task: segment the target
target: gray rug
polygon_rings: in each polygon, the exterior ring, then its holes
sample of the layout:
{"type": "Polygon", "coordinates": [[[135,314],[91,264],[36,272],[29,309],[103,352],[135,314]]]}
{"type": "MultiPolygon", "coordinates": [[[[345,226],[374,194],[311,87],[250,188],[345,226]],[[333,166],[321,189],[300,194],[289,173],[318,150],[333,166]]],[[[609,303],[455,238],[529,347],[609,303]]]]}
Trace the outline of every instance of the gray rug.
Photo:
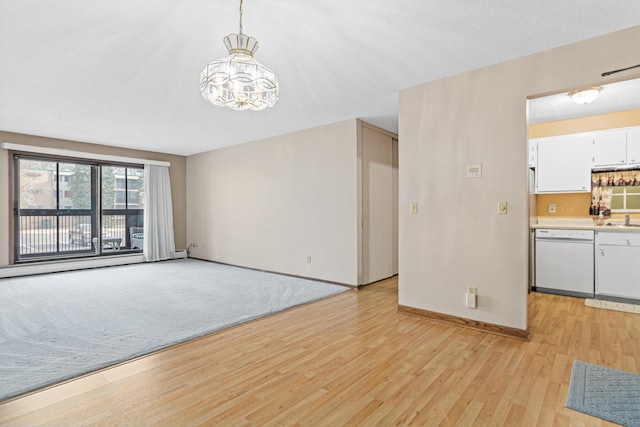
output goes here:
{"type": "Polygon", "coordinates": [[[629,427],[640,427],[640,375],[591,364],[576,360],[573,365],[569,392],[566,406],[571,409],[629,427]]]}
{"type": "Polygon", "coordinates": [[[342,292],[349,288],[337,285],[188,259],[113,267],[0,280],[0,401],[165,348],[172,345],[280,311],[342,292]]]}

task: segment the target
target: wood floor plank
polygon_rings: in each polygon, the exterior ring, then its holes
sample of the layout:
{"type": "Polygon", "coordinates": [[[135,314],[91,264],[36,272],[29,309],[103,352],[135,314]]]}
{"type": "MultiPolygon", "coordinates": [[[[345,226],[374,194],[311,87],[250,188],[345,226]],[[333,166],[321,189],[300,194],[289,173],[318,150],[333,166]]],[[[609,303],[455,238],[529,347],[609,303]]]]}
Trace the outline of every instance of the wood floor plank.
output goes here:
{"type": "Polygon", "coordinates": [[[634,372],[640,368],[640,315],[586,307],[581,299],[534,293],[529,296],[530,342],[525,342],[444,324],[397,312],[397,279],[393,278],[223,331],[35,393],[0,403],[0,424],[9,425],[314,425],[386,426],[390,425],[497,426],[506,425],[609,426],[614,424],[565,408],[573,360],[579,360],[634,372]]]}

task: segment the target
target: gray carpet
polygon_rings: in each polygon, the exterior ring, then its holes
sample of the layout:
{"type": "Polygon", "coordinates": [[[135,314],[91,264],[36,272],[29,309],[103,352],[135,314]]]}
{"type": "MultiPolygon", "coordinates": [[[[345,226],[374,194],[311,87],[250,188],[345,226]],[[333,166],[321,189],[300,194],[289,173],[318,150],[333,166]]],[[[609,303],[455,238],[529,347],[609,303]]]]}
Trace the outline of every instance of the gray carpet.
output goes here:
{"type": "Polygon", "coordinates": [[[569,393],[566,407],[628,427],[640,427],[640,375],[591,364],[576,360],[573,365],[569,393]]]}
{"type": "Polygon", "coordinates": [[[0,280],[0,400],[15,396],[115,364],[197,337],[344,291],[349,288],[337,285],[188,259],[113,267],[0,280]]]}

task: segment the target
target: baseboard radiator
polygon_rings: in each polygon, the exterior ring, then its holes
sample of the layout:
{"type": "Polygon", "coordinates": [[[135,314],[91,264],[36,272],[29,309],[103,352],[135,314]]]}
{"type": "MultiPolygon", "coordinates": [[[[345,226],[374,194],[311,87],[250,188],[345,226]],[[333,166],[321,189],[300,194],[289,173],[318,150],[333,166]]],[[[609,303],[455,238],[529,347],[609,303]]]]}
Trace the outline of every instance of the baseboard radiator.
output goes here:
{"type": "MultiPolygon", "coordinates": [[[[111,255],[109,256],[53,261],[35,263],[12,265],[4,267],[0,267],[0,278],[16,277],[76,270],[94,268],[132,264],[144,262],[143,254],[137,253],[135,254],[111,255]]],[[[177,250],[174,255],[174,259],[188,258],[186,250],[177,250]]]]}

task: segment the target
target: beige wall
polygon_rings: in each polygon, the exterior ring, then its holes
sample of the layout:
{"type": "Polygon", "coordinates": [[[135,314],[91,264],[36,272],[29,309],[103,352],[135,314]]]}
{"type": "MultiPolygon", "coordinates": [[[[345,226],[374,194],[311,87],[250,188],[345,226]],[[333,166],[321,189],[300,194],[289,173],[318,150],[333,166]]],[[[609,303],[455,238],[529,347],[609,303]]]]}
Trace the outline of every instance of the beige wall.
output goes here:
{"type": "MultiPolygon", "coordinates": [[[[180,156],[121,148],[56,139],[4,132],[0,132],[0,141],[26,145],[72,150],[90,153],[155,160],[166,161],[172,163],[169,171],[171,180],[174,222],[174,232],[177,249],[186,248],[186,157],[180,156]]],[[[9,201],[10,187],[9,166],[11,159],[7,150],[0,149],[0,266],[9,265],[9,218],[11,214],[11,207],[9,201]]]]}
{"type": "MultiPolygon", "coordinates": [[[[637,47],[640,42],[640,26],[630,29],[400,91],[399,110],[399,204],[399,304],[489,323],[523,329],[527,327],[527,238],[528,230],[527,205],[527,124],[526,97],[612,81],[600,77],[600,73],[637,63],[637,47]],[[464,305],[466,286],[478,286],[478,309],[467,309],[464,305]],[[465,178],[465,164],[482,163],[482,179],[465,178]],[[508,201],[508,216],[497,216],[497,203],[501,200],[508,201]],[[412,201],[420,202],[420,213],[412,216],[408,210],[412,201]]],[[[627,72],[625,77],[638,76],[627,72]]]]}
{"type": "Polygon", "coordinates": [[[237,265],[354,285],[358,285],[357,245],[358,241],[357,158],[357,120],[353,119],[187,157],[187,208],[189,219],[187,227],[188,243],[198,243],[189,253],[193,257],[237,265]],[[311,263],[306,262],[311,255],[311,263]]]}

